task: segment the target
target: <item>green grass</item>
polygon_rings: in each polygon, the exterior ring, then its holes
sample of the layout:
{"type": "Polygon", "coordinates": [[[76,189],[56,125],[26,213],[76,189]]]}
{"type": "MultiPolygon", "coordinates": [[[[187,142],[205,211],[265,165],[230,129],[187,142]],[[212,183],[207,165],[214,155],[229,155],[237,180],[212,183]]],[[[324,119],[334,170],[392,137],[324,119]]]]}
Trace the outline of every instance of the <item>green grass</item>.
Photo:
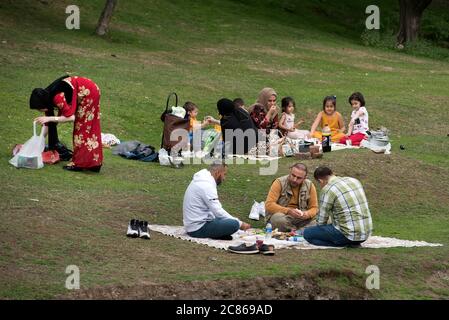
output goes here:
{"type": "MultiPolygon", "coordinates": [[[[181,281],[301,275],[336,270],[350,270],[355,278],[350,281],[342,275],[322,282],[323,288],[341,287],[349,293],[353,286],[364,287],[366,266],[377,264],[381,272],[381,290],[372,292],[373,298],[404,299],[448,298],[449,212],[449,160],[448,114],[445,109],[449,96],[449,50],[433,46],[426,51],[411,47],[404,53],[387,48],[363,46],[360,36],[363,31],[365,2],[345,1],[341,6],[327,1],[233,1],[121,1],[113,18],[110,33],[104,40],[92,35],[104,1],[78,1],[81,11],[81,30],[65,30],[65,1],[45,5],[38,1],[3,1],[0,5],[0,182],[0,298],[49,298],[68,292],[64,287],[66,266],[73,264],[80,266],[82,288],[181,281]],[[267,86],[275,88],[281,96],[290,95],[296,98],[297,112],[310,124],[321,109],[322,97],[336,93],[338,109],[347,120],[351,110],[346,98],[354,91],[364,92],[370,114],[370,128],[385,126],[391,130],[393,150],[392,156],[378,155],[366,150],[334,152],[319,160],[306,162],[311,171],[320,164],[330,164],[339,175],[352,175],[364,183],[373,216],[376,235],[443,243],[443,248],[400,248],[371,250],[279,251],[271,258],[259,256],[243,257],[152,233],[151,241],[128,239],[124,236],[128,219],[138,218],[159,224],[182,225],[182,197],[192,175],[205,165],[188,166],[179,171],[154,164],[126,161],[105,150],[105,163],[100,175],[63,172],[61,163],[41,170],[17,170],[8,164],[13,146],[29,138],[36,113],[28,109],[29,94],[34,87],[44,86],[66,72],[91,77],[101,87],[102,129],[118,136],[122,141],[137,140],[159,147],[162,124],[159,119],[169,92],[176,91],[183,102],[190,99],[200,105],[200,116],[216,115],[216,101],[222,97],[242,97],[248,105],[254,102],[260,89],[267,86]]],[[[246,220],[253,200],[263,201],[274,176],[261,176],[257,165],[233,165],[219,191],[222,203],[229,212],[246,220]]],[[[382,1],[378,4],[386,16],[393,17],[397,11],[396,2],[382,1]]],[[[68,144],[71,140],[71,124],[59,125],[61,138],[68,144]]],[[[285,174],[295,159],[288,158],[280,160],[278,175],[285,174]]],[[[429,11],[438,15],[438,6],[429,11]]],[[[253,226],[262,227],[261,221],[253,226]]]]}

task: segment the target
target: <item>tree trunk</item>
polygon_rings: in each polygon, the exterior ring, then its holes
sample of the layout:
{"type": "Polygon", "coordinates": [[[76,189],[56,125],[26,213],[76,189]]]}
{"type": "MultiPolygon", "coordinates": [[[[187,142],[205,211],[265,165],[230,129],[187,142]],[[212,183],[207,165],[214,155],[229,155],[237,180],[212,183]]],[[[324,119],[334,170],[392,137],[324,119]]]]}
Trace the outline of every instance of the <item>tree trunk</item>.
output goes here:
{"type": "Polygon", "coordinates": [[[414,41],[417,37],[420,26],[421,18],[424,11],[428,6],[432,0],[399,0],[400,8],[400,24],[399,31],[397,35],[397,40],[399,45],[402,45],[408,42],[414,41]]]}
{"type": "Polygon", "coordinates": [[[100,36],[104,36],[108,31],[110,21],[115,8],[118,0],[107,0],[104,8],[100,17],[96,30],[96,34],[100,36]]]}

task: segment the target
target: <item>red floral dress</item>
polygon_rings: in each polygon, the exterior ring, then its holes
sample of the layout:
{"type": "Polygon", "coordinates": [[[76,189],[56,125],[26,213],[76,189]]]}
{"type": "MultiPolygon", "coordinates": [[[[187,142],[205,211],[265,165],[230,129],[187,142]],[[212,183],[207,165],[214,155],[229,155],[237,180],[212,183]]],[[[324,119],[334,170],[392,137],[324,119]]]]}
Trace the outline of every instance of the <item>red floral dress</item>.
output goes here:
{"type": "Polygon", "coordinates": [[[59,116],[72,117],[70,116],[75,115],[73,135],[73,150],[72,165],[81,168],[88,168],[102,165],[103,157],[101,137],[100,116],[100,91],[97,85],[91,80],[86,78],[73,76],[63,80],[70,84],[73,89],[72,102],[68,104],[63,93],[56,94],[53,100],[54,104],[59,108],[59,116]]]}
{"type": "Polygon", "coordinates": [[[254,110],[249,114],[252,119],[255,125],[258,129],[267,129],[267,133],[270,129],[278,129],[279,121],[278,115],[276,114],[271,121],[267,120],[266,117],[267,113],[262,105],[255,105],[254,110]]]}

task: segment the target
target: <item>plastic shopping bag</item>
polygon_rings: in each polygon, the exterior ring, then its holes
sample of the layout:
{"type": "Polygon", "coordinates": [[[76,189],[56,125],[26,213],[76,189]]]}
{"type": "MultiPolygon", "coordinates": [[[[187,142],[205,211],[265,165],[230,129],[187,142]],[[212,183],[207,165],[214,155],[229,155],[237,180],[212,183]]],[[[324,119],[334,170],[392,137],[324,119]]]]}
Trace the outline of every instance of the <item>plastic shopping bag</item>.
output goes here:
{"type": "Polygon", "coordinates": [[[249,215],[249,219],[255,220],[259,220],[259,203],[255,201],[254,200],[254,204],[253,204],[249,215]]]}
{"type": "Polygon", "coordinates": [[[264,202],[260,202],[260,203],[254,200],[254,204],[252,206],[249,216],[250,219],[255,220],[259,220],[261,216],[264,217],[265,217],[265,206],[264,202]]]}
{"type": "Polygon", "coordinates": [[[158,153],[159,155],[159,161],[160,165],[167,166],[171,165],[170,164],[169,156],[167,150],[166,151],[163,147],[162,149],[160,149],[158,153]]]}
{"type": "Polygon", "coordinates": [[[259,211],[259,216],[261,216],[265,217],[266,215],[265,208],[265,204],[262,200],[262,202],[260,202],[258,207],[259,211]]]}
{"type": "Polygon", "coordinates": [[[23,168],[38,169],[44,166],[42,157],[42,153],[45,147],[45,143],[44,130],[42,126],[41,131],[39,137],[36,132],[36,121],[33,124],[33,136],[29,140],[25,142],[20,150],[9,162],[9,163],[18,168],[23,168]]]}

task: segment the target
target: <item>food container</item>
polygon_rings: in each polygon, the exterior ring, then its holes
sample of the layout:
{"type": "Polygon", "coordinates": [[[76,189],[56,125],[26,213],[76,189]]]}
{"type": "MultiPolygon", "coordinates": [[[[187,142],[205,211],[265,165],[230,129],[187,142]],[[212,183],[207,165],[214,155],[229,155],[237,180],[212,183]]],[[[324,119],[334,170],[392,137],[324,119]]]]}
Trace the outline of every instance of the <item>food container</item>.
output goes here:
{"type": "Polygon", "coordinates": [[[301,153],[309,152],[310,148],[310,147],[312,144],[312,142],[304,141],[305,142],[300,142],[298,145],[298,151],[301,153]]]}

